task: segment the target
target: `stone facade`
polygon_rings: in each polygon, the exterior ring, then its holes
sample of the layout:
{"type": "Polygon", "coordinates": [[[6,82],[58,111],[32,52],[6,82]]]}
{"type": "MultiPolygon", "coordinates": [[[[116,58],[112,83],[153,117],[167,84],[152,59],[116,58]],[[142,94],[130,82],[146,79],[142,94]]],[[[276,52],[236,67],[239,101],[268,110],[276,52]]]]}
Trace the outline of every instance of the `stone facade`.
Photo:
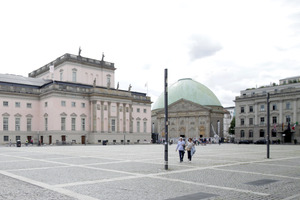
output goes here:
{"type": "MultiPolygon", "coordinates": [[[[300,82],[291,82],[288,84],[278,85],[274,84],[270,86],[263,87],[255,89],[256,88],[241,91],[241,95],[235,98],[236,117],[235,138],[238,143],[241,140],[249,140],[253,142],[262,139],[267,139],[267,92],[270,96],[270,142],[291,143],[300,140],[300,134],[299,125],[293,128],[294,124],[300,121],[300,82]]],[[[288,83],[283,81],[286,79],[282,79],[279,83],[288,83]]]]}
{"type": "MultiPolygon", "coordinates": [[[[179,137],[192,138],[205,138],[214,137],[214,132],[222,137],[223,137],[223,123],[224,111],[222,106],[203,106],[199,104],[183,99],[181,99],[173,103],[168,106],[168,116],[169,120],[168,133],[168,139],[174,139],[179,137]]],[[[161,137],[165,137],[165,116],[164,109],[158,109],[156,110],[152,110],[152,114],[153,132],[158,133],[161,137]]]]}
{"type": "Polygon", "coordinates": [[[33,139],[34,144],[40,141],[45,144],[52,144],[71,143],[84,144],[88,143],[95,144],[102,144],[104,140],[110,143],[139,143],[151,141],[151,99],[146,94],[132,91],[115,88],[114,79],[115,68],[113,63],[68,54],[62,56],[37,70],[30,73],[29,78],[13,75],[1,75],[0,84],[0,94],[1,102],[0,107],[2,118],[0,121],[0,144],[15,143],[18,139],[23,143],[27,140],[33,139]],[[50,73],[51,66],[53,71],[50,73]]]}

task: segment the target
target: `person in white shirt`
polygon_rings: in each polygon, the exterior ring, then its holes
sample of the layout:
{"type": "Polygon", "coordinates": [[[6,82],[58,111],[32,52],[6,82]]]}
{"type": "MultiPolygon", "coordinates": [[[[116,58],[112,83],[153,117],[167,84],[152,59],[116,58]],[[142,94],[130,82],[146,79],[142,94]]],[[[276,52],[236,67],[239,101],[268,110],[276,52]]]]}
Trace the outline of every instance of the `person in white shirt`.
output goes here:
{"type": "Polygon", "coordinates": [[[178,149],[179,153],[180,162],[184,162],[183,161],[185,150],[185,140],[184,142],[182,137],[180,137],[176,148],[176,152],[178,149]]]}

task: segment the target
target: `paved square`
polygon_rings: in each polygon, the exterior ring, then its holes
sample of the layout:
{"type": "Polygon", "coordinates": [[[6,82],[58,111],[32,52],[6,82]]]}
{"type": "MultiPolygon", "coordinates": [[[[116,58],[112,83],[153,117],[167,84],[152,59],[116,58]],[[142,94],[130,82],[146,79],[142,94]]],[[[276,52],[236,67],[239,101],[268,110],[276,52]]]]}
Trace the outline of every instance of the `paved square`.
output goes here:
{"type": "Polygon", "coordinates": [[[132,199],[177,199],[202,199],[212,200],[221,199],[244,199],[293,200],[300,199],[300,145],[270,145],[270,159],[266,159],[266,145],[248,145],[226,144],[219,145],[214,144],[203,146],[196,146],[197,151],[193,157],[191,163],[187,162],[187,155],[185,155],[184,162],[180,164],[178,154],[175,150],[176,145],[169,145],[168,170],[164,170],[164,145],[112,145],[104,146],[100,145],[74,146],[45,146],[41,147],[33,146],[19,148],[0,146],[0,199],[27,199],[32,200],[39,199],[61,199],[65,200],[78,199],[86,200],[105,199],[127,200],[132,199]]]}

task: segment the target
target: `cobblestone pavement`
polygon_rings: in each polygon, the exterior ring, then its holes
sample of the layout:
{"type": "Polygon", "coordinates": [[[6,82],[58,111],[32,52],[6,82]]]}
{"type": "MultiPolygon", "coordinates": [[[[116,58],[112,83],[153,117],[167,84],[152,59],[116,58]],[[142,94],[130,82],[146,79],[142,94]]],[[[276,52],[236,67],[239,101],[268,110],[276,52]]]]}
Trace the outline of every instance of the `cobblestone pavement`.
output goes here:
{"type": "Polygon", "coordinates": [[[48,200],[61,199],[66,200],[81,199],[85,200],[106,199],[112,200],[145,199],[196,200],[203,199],[207,200],[226,199],[292,200],[300,200],[300,145],[270,145],[270,159],[266,158],[266,145],[213,144],[204,146],[196,146],[196,154],[192,157],[192,162],[188,162],[186,154],[183,163],[179,162],[178,152],[175,152],[176,145],[170,145],[168,155],[168,170],[165,170],[164,145],[112,145],[104,146],[100,145],[74,146],[46,146],[40,147],[34,146],[17,148],[0,146],[0,199],[26,199],[33,200],[38,199],[48,200]]]}

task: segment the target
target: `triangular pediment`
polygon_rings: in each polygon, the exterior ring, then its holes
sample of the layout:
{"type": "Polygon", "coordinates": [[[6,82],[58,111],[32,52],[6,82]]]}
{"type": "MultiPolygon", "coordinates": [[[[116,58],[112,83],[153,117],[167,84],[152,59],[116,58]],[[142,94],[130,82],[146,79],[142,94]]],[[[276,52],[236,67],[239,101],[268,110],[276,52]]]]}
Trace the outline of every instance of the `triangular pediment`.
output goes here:
{"type": "MultiPolygon", "coordinates": [[[[206,106],[203,106],[199,104],[193,102],[185,99],[181,99],[173,103],[168,106],[168,112],[188,112],[193,111],[191,112],[200,111],[204,111],[208,112],[212,109],[206,106]]],[[[163,113],[164,111],[164,109],[162,109],[157,113],[163,113]]]]}

